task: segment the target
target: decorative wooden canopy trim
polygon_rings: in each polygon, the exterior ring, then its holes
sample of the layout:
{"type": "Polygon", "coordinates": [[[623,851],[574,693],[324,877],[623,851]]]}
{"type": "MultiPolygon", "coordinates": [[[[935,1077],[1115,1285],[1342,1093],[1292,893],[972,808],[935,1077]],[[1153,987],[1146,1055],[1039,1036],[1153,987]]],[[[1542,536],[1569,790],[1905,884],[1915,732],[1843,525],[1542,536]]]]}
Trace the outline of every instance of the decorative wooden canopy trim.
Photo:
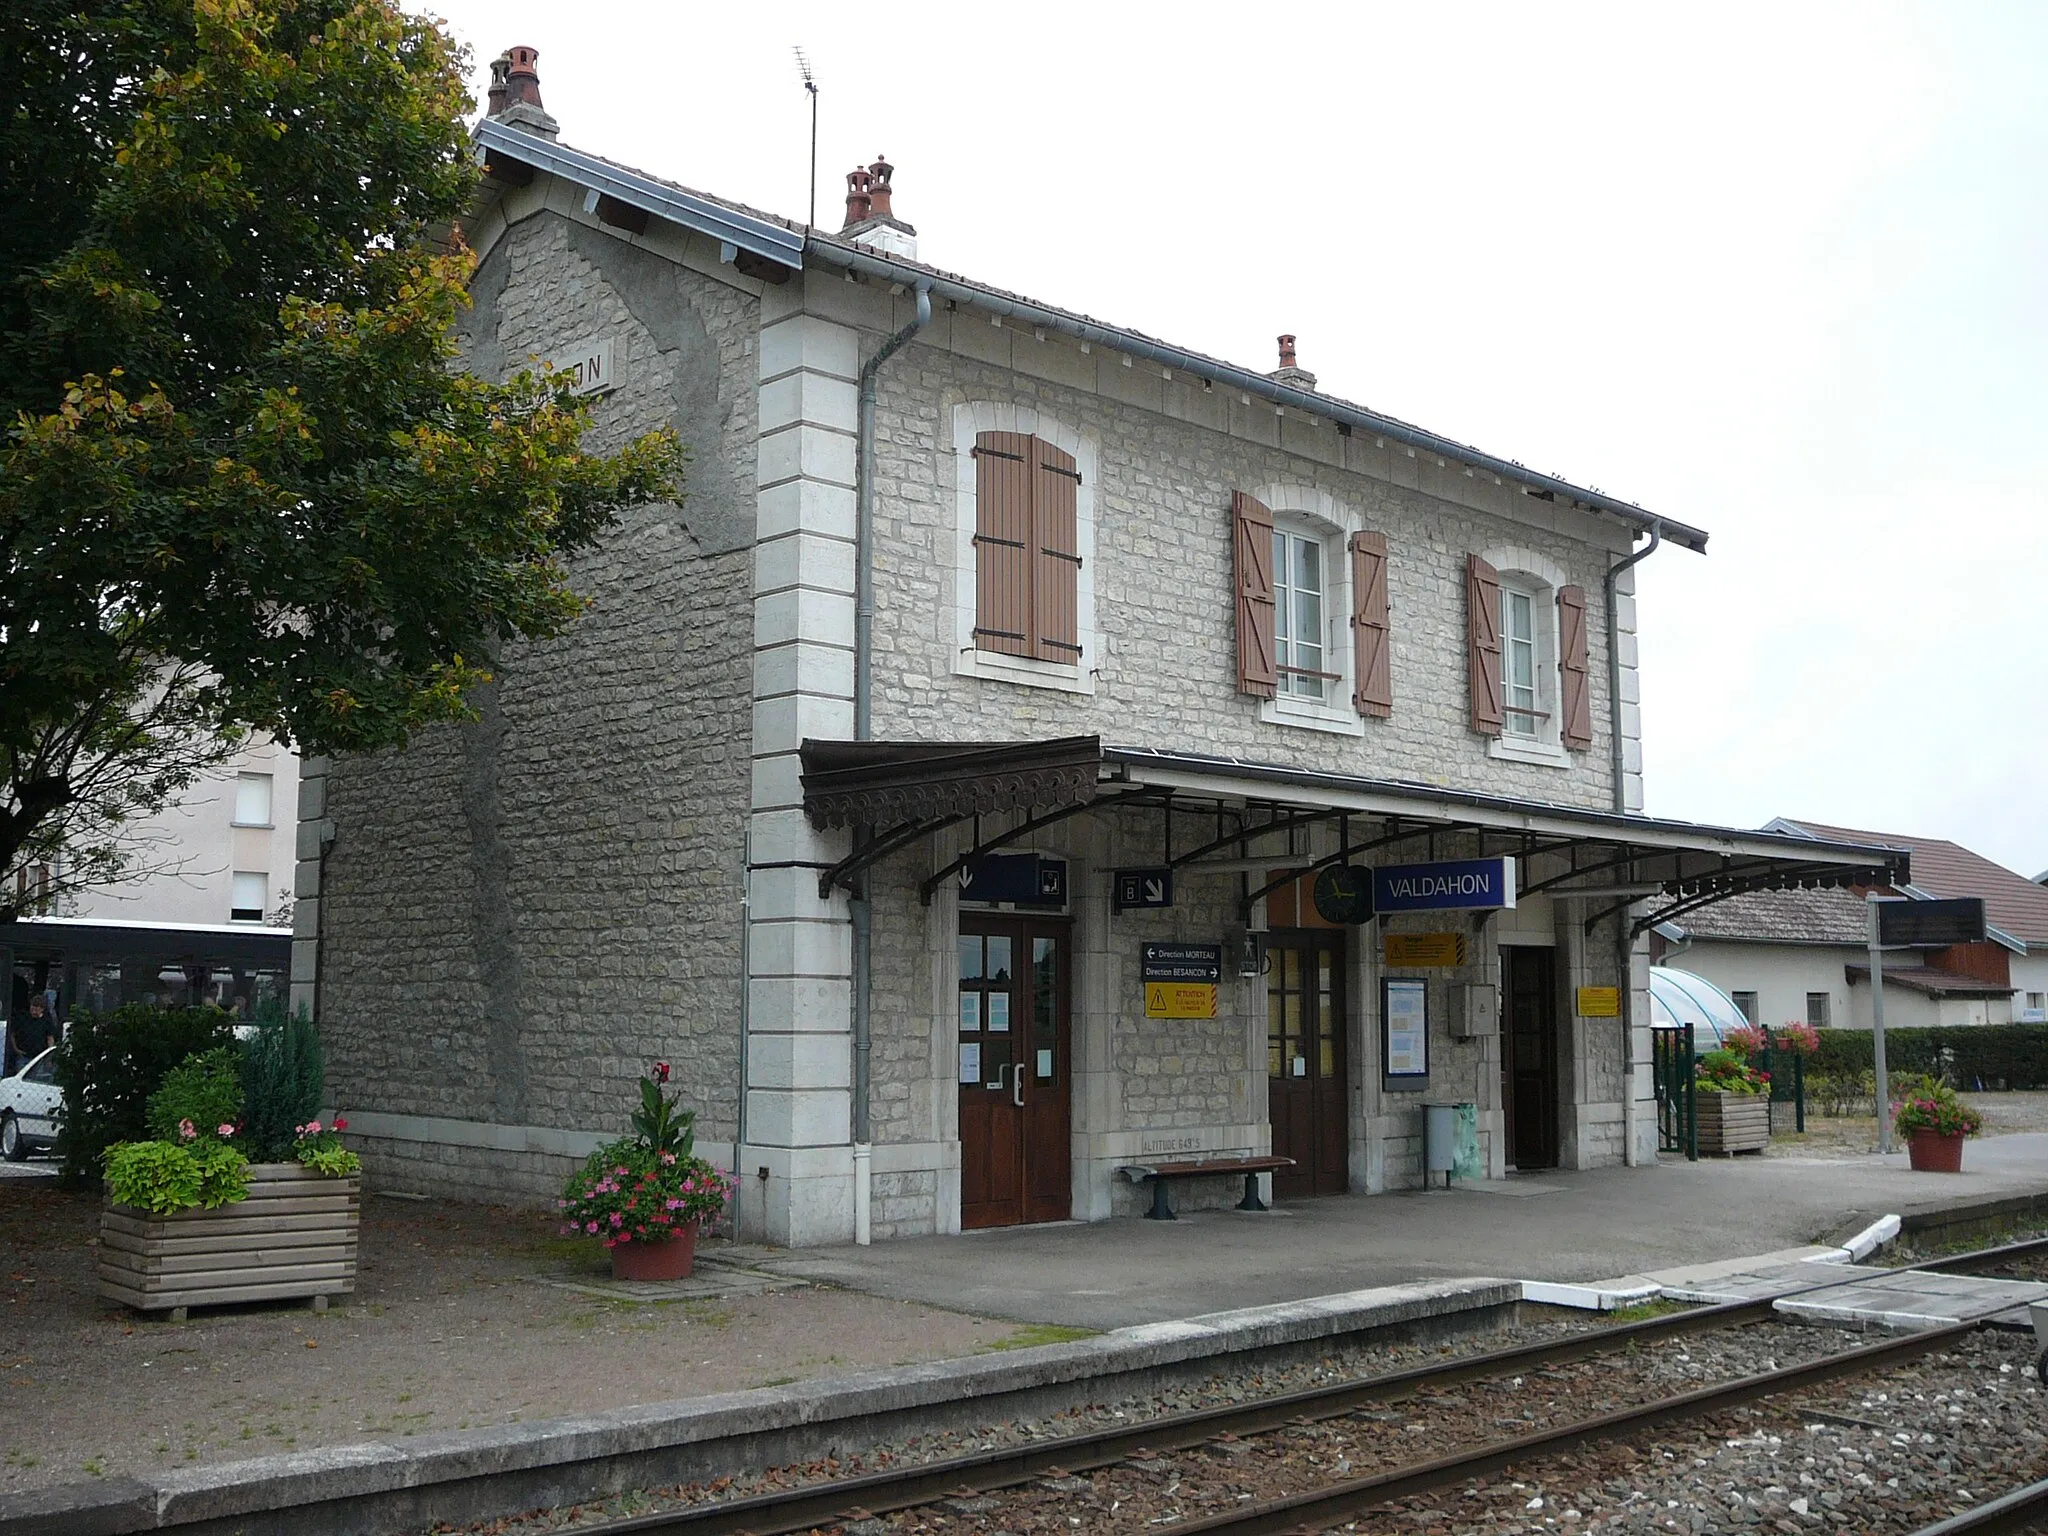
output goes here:
{"type": "Polygon", "coordinates": [[[1091,736],[1039,742],[914,744],[805,741],[802,747],[804,809],[818,828],[876,826],[1085,804],[1095,799],[1102,754],[1099,739],[1091,736]]]}

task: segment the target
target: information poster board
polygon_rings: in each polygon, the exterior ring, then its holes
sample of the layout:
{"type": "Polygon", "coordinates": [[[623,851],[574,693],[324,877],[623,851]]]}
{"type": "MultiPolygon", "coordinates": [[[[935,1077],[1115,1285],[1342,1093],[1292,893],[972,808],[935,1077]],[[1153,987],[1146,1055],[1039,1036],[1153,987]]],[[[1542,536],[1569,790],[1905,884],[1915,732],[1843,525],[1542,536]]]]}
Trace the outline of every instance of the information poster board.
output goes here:
{"type": "Polygon", "coordinates": [[[1577,989],[1576,1002],[1576,1011],[1579,1016],[1589,1018],[1617,1018],[1620,1014],[1620,992],[1618,987],[1582,986],[1577,989]]]}
{"type": "Polygon", "coordinates": [[[1425,1087],[1428,1074],[1428,983],[1423,979],[1386,977],[1382,979],[1381,1018],[1381,1054],[1383,1075],[1389,1088],[1414,1089],[1425,1087]]]}

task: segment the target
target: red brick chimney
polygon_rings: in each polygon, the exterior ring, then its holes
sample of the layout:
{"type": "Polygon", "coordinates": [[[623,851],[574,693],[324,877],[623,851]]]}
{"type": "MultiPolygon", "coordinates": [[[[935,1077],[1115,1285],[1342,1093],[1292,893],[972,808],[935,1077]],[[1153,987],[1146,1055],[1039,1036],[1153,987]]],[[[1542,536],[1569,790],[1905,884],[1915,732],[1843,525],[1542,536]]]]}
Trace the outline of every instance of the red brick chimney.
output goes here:
{"type": "Polygon", "coordinates": [[[1297,364],[1296,335],[1289,333],[1278,336],[1280,367],[1267,376],[1277,382],[1290,387],[1312,392],[1316,389],[1317,376],[1297,364]]]}
{"type": "Polygon", "coordinates": [[[517,45],[508,50],[507,98],[509,104],[522,103],[544,110],[536,71],[537,50],[529,46],[517,45]]]}
{"type": "Polygon", "coordinates": [[[878,156],[872,164],[847,172],[847,210],[841,236],[889,253],[916,259],[916,229],[894,215],[892,201],[894,166],[883,156],[878,156]]]}
{"type": "Polygon", "coordinates": [[[558,137],[559,125],[543,106],[536,66],[538,50],[530,46],[516,44],[492,62],[488,116],[552,140],[558,137]]]}

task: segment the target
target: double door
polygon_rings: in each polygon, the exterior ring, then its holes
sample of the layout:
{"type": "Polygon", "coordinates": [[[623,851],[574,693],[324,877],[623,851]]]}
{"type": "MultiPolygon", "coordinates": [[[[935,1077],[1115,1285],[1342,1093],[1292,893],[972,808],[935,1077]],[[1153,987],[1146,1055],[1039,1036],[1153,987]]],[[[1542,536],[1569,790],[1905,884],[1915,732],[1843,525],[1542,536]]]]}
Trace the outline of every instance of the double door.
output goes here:
{"type": "Polygon", "coordinates": [[[1071,1209],[1070,1082],[1070,933],[1066,922],[962,913],[958,949],[958,1118],[961,1149],[961,1221],[964,1229],[1066,1219],[1071,1209]]]}
{"type": "Polygon", "coordinates": [[[1344,936],[1341,930],[1275,930],[1266,942],[1269,1103],[1274,1155],[1294,1158],[1294,1167],[1273,1173],[1274,1194],[1281,1198],[1341,1193],[1349,1189],[1344,936]]]}

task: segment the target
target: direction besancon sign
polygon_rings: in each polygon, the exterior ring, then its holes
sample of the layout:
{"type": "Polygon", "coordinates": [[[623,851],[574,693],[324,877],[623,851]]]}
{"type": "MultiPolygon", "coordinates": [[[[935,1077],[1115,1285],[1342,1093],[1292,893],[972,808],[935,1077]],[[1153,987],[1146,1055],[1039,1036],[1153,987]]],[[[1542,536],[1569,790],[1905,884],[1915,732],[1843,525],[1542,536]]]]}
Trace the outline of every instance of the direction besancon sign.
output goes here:
{"type": "Polygon", "coordinates": [[[1393,912],[1461,909],[1482,910],[1515,907],[1515,862],[1512,856],[1376,868],[1373,879],[1374,909],[1379,915],[1393,912]]]}

